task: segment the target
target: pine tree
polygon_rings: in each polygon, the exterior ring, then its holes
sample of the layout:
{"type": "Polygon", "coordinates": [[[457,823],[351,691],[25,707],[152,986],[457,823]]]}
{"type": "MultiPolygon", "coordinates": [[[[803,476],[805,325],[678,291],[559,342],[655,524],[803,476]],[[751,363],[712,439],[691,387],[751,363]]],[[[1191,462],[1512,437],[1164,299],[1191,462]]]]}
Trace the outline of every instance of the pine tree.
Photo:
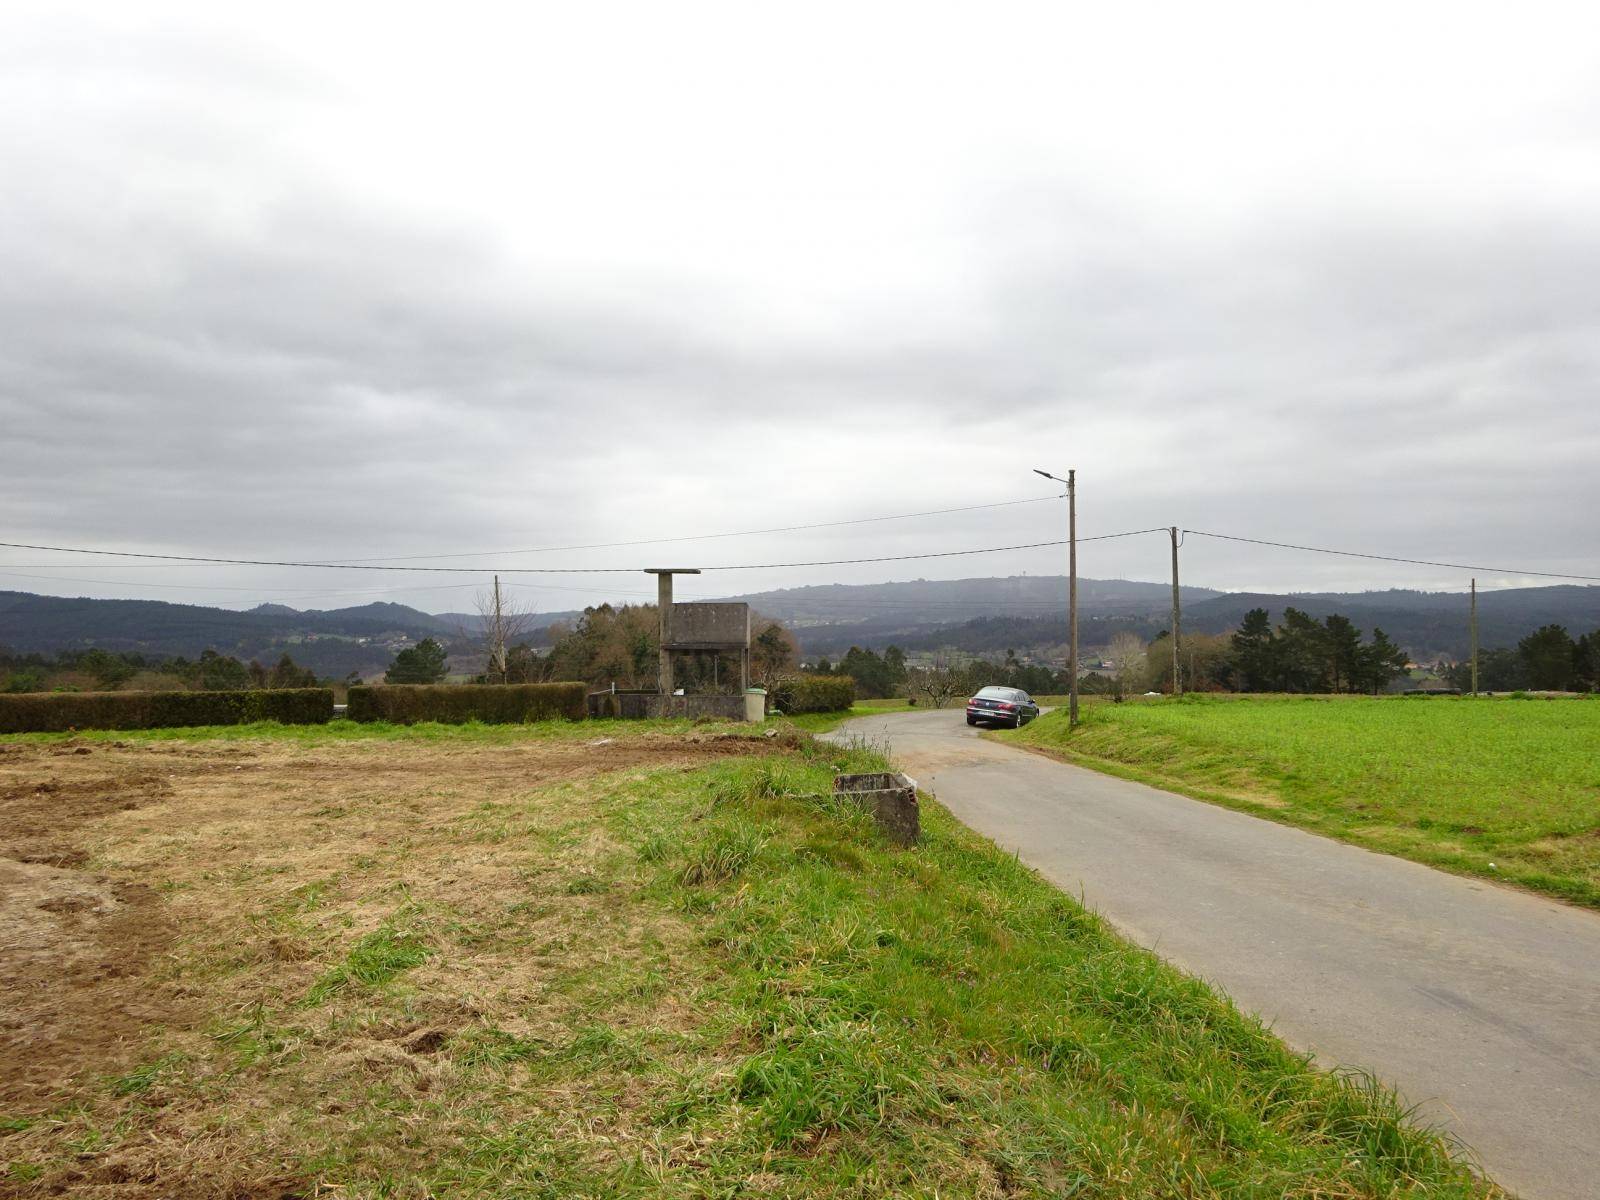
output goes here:
{"type": "Polygon", "coordinates": [[[1361,631],[1345,616],[1330,613],[1324,620],[1324,638],[1327,657],[1327,676],[1332,692],[1355,691],[1364,681],[1358,679],[1363,666],[1362,659],[1361,631]]]}
{"type": "Polygon", "coordinates": [[[1360,649],[1357,664],[1357,674],[1353,680],[1353,688],[1375,693],[1381,690],[1393,679],[1404,673],[1406,668],[1407,656],[1401,648],[1392,643],[1380,628],[1374,627],[1371,643],[1360,649]]]}
{"type": "Polygon", "coordinates": [[[1572,657],[1574,672],[1573,686],[1584,691],[1600,691],[1600,629],[1579,637],[1574,644],[1572,657]]]}
{"type": "Polygon", "coordinates": [[[1571,690],[1574,678],[1575,644],[1564,627],[1551,623],[1529,635],[1518,644],[1518,652],[1527,670],[1530,687],[1541,690],[1571,690]]]}
{"type": "Polygon", "coordinates": [[[442,645],[432,638],[425,638],[415,646],[399,652],[385,675],[385,682],[392,684],[433,684],[441,682],[447,675],[446,661],[447,653],[442,645]]]}
{"type": "Polygon", "coordinates": [[[1241,691],[1253,692],[1269,690],[1275,682],[1276,670],[1276,649],[1274,635],[1267,611],[1261,607],[1249,611],[1237,631],[1232,636],[1233,660],[1241,691]]]}
{"type": "Polygon", "coordinates": [[[1289,692],[1315,693],[1327,691],[1329,654],[1327,628],[1304,612],[1291,607],[1285,609],[1283,622],[1277,632],[1278,651],[1277,666],[1281,690],[1289,692]]]}

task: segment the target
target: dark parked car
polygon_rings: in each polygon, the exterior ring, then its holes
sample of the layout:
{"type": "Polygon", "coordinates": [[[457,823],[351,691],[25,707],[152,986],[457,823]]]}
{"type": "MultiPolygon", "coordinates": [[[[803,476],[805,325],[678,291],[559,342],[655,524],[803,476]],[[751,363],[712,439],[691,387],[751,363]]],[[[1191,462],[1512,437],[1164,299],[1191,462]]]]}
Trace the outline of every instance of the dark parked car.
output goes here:
{"type": "Polygon", "coordinates": [[[999,686],[988,686],[979,690],[967,703],[966,718],[969,725],[988,723],[1019,728],[1039,715],[1040,708],[1027,693],[1019,689],[999,686]]]}

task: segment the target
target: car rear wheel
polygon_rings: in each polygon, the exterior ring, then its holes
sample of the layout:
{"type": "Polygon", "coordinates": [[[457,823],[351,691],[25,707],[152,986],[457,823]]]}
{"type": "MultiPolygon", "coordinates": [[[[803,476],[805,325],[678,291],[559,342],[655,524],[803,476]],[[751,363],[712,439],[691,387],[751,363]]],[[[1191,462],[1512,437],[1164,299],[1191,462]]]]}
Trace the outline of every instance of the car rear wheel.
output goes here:
{"type": "Polygon", "coordinates": [[[966,719],[966,723],[970,726],[976,726],[978,722],[977,718],[969,715],[966,719]]]}

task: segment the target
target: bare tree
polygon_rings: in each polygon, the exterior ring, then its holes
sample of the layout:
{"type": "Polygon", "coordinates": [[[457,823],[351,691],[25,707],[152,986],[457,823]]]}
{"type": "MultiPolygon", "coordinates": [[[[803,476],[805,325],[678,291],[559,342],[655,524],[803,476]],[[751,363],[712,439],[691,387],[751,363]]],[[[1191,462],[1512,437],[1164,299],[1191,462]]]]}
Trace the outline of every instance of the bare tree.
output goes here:
{"type": "Polygon", "coordinates": [[[912,669],[908,674],[907,687],[912,694],[923,697],[931,707],[942,708],[949,700],[966,691],[966,681],[964,677],[946,667],[936,665],[929,667],[912,669]]]}
{"type": "Polygon", "coordinates": [[[761,632],[752,640],[750,650],[750,665],[751,683],[772,691],[780,681],[792,676],[799,659],[798,647],[793,634],[776,621],[756,617],[756,623],[764,622],[761,632]]]}
{"type": "Polygon", "coordinates": [[[1148,660],[1145,644],[1135,633],[1124,631],[1114,635],[1109,648],[1109,657],[1112,665],[1115,688],[1115,699],[1120,703],[1129,689],[1143,686],[1148,660]]]}
{"type": "Polygon", "coordinates": [[[501,591],[499,580],[495,575],[493,589],[479,592],[475,598],[475,605],[481,620],[481,630],[477,638],[485,648],[486,656],[485,676],[491,682],[506,683],[510,650],[530,627],[535,612],[501,591]]]}

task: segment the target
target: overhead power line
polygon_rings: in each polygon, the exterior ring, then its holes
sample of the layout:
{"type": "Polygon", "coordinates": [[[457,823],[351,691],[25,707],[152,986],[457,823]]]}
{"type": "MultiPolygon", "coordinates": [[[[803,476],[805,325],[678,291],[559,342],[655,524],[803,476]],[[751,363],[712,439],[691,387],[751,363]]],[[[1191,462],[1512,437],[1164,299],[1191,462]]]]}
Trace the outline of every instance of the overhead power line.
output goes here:
{"type": "Polygon", "coordinates": [[[1334,549],[1203,531],[1187,529],[1183,533],[1225,540],[1340,556],[1374,560],[1516,576],[1531,576],[1591,582],[1600,582],[1600,576],[1563,573],[1466,564],[1334,549]]]}
{"type": "MultiPolygon", "coordinates": [[[[347,563],[297,560],[268,560],[104,550],[88,548],[0,542],[0,547],[172,562],[339,570],[491,574],[636,574],[645,571],[646,567],[513,567],[486,565],[453,567],[347,563]]],[[[704,572],[831,566],[944,558],[1063,546],[1068,544],[1065,539],[1004,546],[930,552],[917,554],[874,556],[848,559],[744,564],[719,564],[698,568],[704,572]]],[[[1081,542],[1103,540],[1167,531],[1163,529],[1146,529],[1077,539],[1081,542]]]]}

